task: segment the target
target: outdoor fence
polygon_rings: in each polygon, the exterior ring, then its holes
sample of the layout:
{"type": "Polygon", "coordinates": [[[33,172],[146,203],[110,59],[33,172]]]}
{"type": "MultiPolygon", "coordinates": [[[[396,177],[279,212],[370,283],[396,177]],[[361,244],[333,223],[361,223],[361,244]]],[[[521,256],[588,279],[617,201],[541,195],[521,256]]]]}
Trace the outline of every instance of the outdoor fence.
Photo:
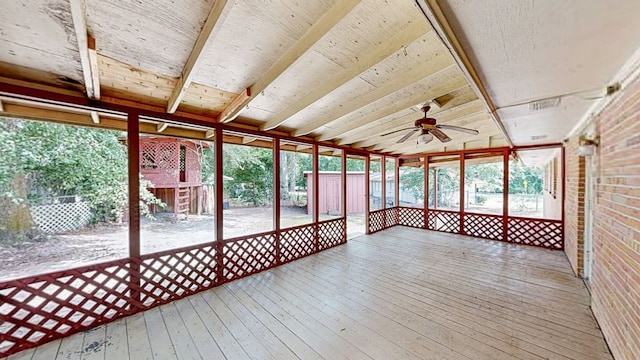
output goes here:
{"type": "Polygon", "coordinates": [[[73,230],[87,226],[90,222],[93,215],[88,203],[80,200],[75,196],[66,196],[63,202],[40,205],[34,205],[30,206],[30,211],[34,222],[42,232],[53,234],[73,230]]]}

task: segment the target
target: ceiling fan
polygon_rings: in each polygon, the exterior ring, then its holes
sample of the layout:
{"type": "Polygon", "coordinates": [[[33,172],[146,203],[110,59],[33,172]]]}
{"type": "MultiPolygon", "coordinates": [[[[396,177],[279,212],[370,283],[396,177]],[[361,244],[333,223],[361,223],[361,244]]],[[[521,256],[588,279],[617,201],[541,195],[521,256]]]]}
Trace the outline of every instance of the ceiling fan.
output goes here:
{"type": "Polygon", "coordinates": [[[417,143],[422,144],[429,143],[435,137],[442,142],[447,142],[453,140],[440,129],[459,131],[473,135],[478,135],[480,131],[473,129],[450,125],[443,124],[441,125],[436,124],[436,119],[427,117],[427,113],[430,109],[430,105],[424,105],[421,110],[424,112],[424,117],[416,120],[413,127],[396,130],[388,133],[383,134],[380,136],[387,136],[399,132],[409,130],[405,135],[398,139],[397,143],[401,143],[407,140],[415,133],[420,132],[420,134],[417,139],[417,143]]]}

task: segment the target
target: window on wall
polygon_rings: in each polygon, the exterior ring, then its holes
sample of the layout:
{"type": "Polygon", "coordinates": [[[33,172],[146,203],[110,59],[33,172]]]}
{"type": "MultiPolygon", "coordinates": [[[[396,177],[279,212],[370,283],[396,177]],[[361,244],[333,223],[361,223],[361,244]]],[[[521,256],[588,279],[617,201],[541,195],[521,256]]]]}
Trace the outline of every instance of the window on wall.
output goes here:
{"type": "Polygon", "coordinates": [[[309,185],[313,182],[312,168],[313,164],[312,146],[308,144],[282,141],[280,145],[280,227],[283,228],[312,223],[313,219],[313,187],[309,185]]]}
{"type": "Polygon", "coordinates": [[[273,207],[274,183],[273,172],[273,142],[267,138],[258,138],[241,134],[224,132],[223,154],[224,198],[223,236],[226,239],[274,230],[273,207]]]}
{"type": "Polygon", "coordinates": [[[433,172],[433,185],[432,192],[434,200],[435,209],[458,211],[460,210],[460,155],[448,155],[446,156],[435,156],[429,158],[429,165],[433,172]]]}
{"type": "Polygon", "coordinates": [[[503,198],[504,174],[503,155],[501,151],[497,153],[490,153],[468,154],[465,159],[464,186],[464,208],[466,212],[482,213],[489,214],[503,214],[503,198]]]}
{"type": "Polygon", "coordinates": [[[386,180],[386,184],[385,188],[386,190],[386,196],[385,207],[392,207],[397,206],[397,201],[395,198],[395,187],[396,183],[395,174],[396,158],[387,158],[385,166],[386,180]]]}
{"type": "Polygon", "coordinates": [[[170,126],[162,132],[167,135],[151,134],[139,134],[140,160],[140,187],[141,213],[140,250],[142,254],[146,254],[215,241],[215,181],[214,177],[215,161],[214,153],[215,149],[213,138],[206,138],[206,129],[189,130],[190,138],[167,136],[175,130],[170,126]],[[186,232],[190,236],[182,236],[186,232]]]}
{"type": "Polygon", "coordinates": [[[370,211],[382,209],[383,205],[382,198],[382,175],[381,168],[382,158],[379,156],[371,156],[370,159],[369,174],[370,200],[370,211]]]}
{"type": "Polygon", "coordinates": [[[561,199],[554,194],[559,191],[557,179],[561,175],[557,165],[559,161],[560,151],[556,149],[538,149],[538,150],[517,151],[517,157],[511,159],[509,163],[509,215],[522,217],[556,219],[561,219],[561,199]],[[544,192],[545,168],[550,169],[550,192],[544,192]]]}
{"type": "Polygon", "coordinates": [[[318,206],[319,216],[320,220],[324,220],[343,216],[342,201],[342,166],[342,150],[325,147],[319,147],[319,153],[318,160],[319,164],[318,185],[319,191],[318,206]]]}
{"type": "Polygon", "coordinates": [[[422,208],[424,205],[425,192],[424,185],[424,167],[422,163],[418,162],[410,162],[408,166],[401,166],[399,170],[400,174],[400,187],[399,202],[400,206],[417,207],[422,208]]]}
{"type": "Polygon", "coordinates": [[[0,281],[13,278],[78,267],[87,264],[128,257],[128,169],[126,124],[121,123],[120,130],[109,130],[11,118],[0,117],[0,281]]]}

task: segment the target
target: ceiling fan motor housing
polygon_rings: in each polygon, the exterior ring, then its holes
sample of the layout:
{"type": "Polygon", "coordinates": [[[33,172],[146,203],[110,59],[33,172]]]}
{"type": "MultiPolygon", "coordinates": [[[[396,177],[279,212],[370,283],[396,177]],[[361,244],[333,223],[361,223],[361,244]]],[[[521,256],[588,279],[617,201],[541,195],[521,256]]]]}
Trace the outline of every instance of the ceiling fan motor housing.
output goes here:
{"type": "Polygon", "coordinates": [[[417,127],[421,127],[424,125],[436,126],[436,119],[434,118],[422,118],[415,121],[415,126],[417,127]]]}

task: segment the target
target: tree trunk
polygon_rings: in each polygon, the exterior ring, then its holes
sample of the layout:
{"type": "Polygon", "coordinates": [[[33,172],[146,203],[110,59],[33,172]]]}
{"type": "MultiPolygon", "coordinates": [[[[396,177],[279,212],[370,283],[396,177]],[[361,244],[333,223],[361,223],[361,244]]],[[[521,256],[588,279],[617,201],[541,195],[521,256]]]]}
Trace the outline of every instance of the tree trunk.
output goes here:
{"type": "Polygon", "coordinates": [[[9,243],[19,243],[36,238],[38,233],[34,227],[33,220],[30,213],[27,197],[27,187],[26,176],[23,174],[17,174],[9,184],[9,189],[13,190],[13,197],[0,196],[0,242],[9,243]]]}

